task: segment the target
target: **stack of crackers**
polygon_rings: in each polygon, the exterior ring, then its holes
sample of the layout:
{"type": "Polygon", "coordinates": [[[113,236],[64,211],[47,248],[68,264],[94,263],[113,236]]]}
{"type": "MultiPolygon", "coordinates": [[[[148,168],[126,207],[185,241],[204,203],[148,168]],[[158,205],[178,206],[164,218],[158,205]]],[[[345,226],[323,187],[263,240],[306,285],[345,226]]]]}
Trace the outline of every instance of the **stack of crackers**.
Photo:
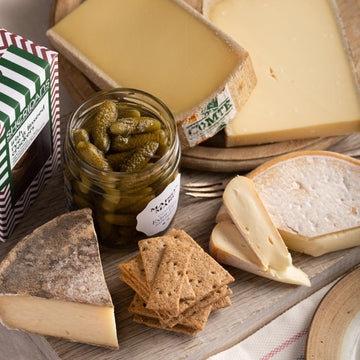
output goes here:
{"type": "Polygon", "coordinates": [[[231,305],[229,297],[232,292],[227,285],[235,279],[210,256],[184,231],[172,229],[167,235],[139,241],[140,254],[119,265],[121,272],[120,279],[129,285],[136,293],[129,307],[129,311],[134,314],[133,321],[145,324],[149,326],[187,334],[194,335],[203,329],[211,312],[231,305]]]}

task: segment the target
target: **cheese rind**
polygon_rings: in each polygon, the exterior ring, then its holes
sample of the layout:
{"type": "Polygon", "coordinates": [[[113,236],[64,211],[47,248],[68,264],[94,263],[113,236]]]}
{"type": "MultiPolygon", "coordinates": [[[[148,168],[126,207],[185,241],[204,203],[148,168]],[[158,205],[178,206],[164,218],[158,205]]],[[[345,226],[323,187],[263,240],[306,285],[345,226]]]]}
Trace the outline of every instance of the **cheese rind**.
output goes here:
{"type": "MultiPolygon", "coordinates": [[[[360,245],[360,161],[340,154],[323,151],[304,151],[281,156],[264,164],[247,175],[253,180],[254,185],[272,220],[289,248],[304,253],[315,256],[360,245]]],[[[216,217],[217,222],[226,221],[231,219],[224,205],[222,205],[216,217]]]]}
{"type": "MultiPolygon", "coordinates": [[[[205,10],[208,18],[217,26],[243,45],[250,52],[258,80],[257,85],[248,102],[226,128],[226,146],[247,145],[321,136],[327,136],[360,131],[360,102],[359,91],[343,38],[332,7],[332,1],[324,0],[295,0],[290,2],[283,0],[274,2],[243,0],[221,0],[210,2],[205,10]]],[[[358,19],[360,12],[354,3],[354,18],[358,19]]]]}
{"type": "Polygon", "coordinates": [[[96,235],[90,209],[83,209],[62,215],[39,227],[19,242],[9,253],[0,265],[0,318],[4,325],[12,328],[65,338],[70,340],[118,348],[113,303],[104,278],[96,235]],[[97,336],[96,326],[103,330],[104,337],[97,336]],[[76,312],[84,317],[76,321],[73,316],[76,312]],[[36,329],[36,322],[40,323],[36,329]],[[52,321],[53,317],[59,320],[52,321]]]}
{"type": "Polygon", "coordinates": [[[289,248],[315,256],[321,255],[325,253],[360,245],[360,237],[358,236],[360,229],[360,161],[343,155],[324,151],[305,151],[282,156],[266,163],[254,170],[248,175],[252,180],[272,220],[281,233],[286,243],[289,248]]]}
{"type": "Polygon", "coordinates": [[[291,257],[279,233],[273,224],[268,214],[257,193],[253,183],[250,179],[242,176],[237,176],[229,182],[224,191],[223,200],[225,206],[232,220],[241,234],[248,243],[254,254],[258,260],[257,265],[266,269],[271,268],[281,271],[292,265],[291,257]]]}
{"type": "MultiPolygon", "coordinates": [[[[256,79],[248,53],[229,37],[216,28],[193,9],[180,0],[159,0],[155,2],[144,0],[108,0],[105,7],[99,0],[87,0],[47,32],[49,38],[54,47],[58,50],[102,89],[110,87],[126,87],[139,89],[148,92],[161,100],[170,108],[179,124],[194,122],[206,112],[212,111],[218,99],[218,95],[227,89],[234,107],[239,110],[249,96],[256,83],[256,79]]],[[[224,112],[224,105],[221,101],[216,112],[196,128],[204,137],[199,136],[199,142],[206,138],[210,121],[218,124],[224,112]]],[[[189,142],[186,128],[179,126],[180,137],[184,146],[194,145],[195,141],[189,142]]],[[[224,117],[225,125],[230,119],[224,117]]]]}
{"type": "Polygon", "coordinates": [[[310,281],[308,277],[303,271],[291,264],[282,270],[278,270],[271,268],[260,267],[256,262],[256,258],[253,257],[253,253],[247,242],[234,224],[228,221],[222,221],[216,225],[211,234],[209,246],[210,252],[216,259],[222,263],[230,265],[266,278],[281,282],[298,285],[310,286],[310,281]]]}

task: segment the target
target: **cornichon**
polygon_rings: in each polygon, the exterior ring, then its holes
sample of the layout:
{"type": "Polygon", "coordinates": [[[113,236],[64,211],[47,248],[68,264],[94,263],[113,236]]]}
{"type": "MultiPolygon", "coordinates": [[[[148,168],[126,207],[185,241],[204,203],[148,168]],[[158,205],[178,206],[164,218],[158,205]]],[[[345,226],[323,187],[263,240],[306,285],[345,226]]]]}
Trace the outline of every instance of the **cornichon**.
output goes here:
{"type": "Polygon", "coordinates": [[[131,135],[127,137],[123,137],[122,135],[116,135],[113,139],[111,145],[111,149],[118,152],[131,150],[139,147],[150,141],[154,141],[160,144],[167,143],[167,138],[166,134],[164,130],[160,129],[152,132],[146,133],[141,134],[131,135]]]}
{"type": "Polygon", "coordinates": [[[75,129],[73,132],[73,137],[75,145],[82,141],[87,142],[91,141],[90,140],[90,137],[88,131],[82,128],[78,129],[75,129]]]}
{"type": "Polygon", "coordinates": [[[114,171],[120,171],[120,169],[125,160],[134,152],[132,151],[124,151],[126,152],[121,152],[107,155],[106,158],[109,164],[114,171]]]}
{"type": "Polygon", "coordinates": [[[89,142],[84,142],[82,141],[77,144],[76,149],[80,157],[85,161],[91,165],[101,170],[105,170],[110,171],[112,170],[104,156],[99,150],[96,146],[89,142]]]}
{"type": "Polygon", "coordinates": [[[133,172],[141,170],[149,161],[154,155],[158,148],[159,143],[155,141],[150,141],[141,146],[137,148],[132,155],[125,159],[124,163],[120,166],[120,171],[125,172],[133,172]]]}
{"type": "Polygon", "coordinates": [[[117,107],[115,103],[111,101],[105,101],[101,106],[97,113],[93,122],[92,131],[91,133],[95,146],[104,153],[108,151],[110,147],[110,138],[107,132],[111,124],[116,120],[117,116],[117,107]]]}
{"type": "Polygon", "coordinates": [[[140,117],[141,115],[140,111],[139,111],[135,109],[129,108],[129,106],[125,104],[119,103],[117,104],[118,114],[118,118],[135,117],[140,117]]]}
{"type": "Polygon", "coordinates": [[[134,134],[139,134],[143,133],[150,132],[161,129],[161,123],[159,120],[149,117],[139,117],[137,118],[124,118],[119,120],[112,123],[109,129],[112,134],[117,135],[121,135],[126,136],[134,134]]]}

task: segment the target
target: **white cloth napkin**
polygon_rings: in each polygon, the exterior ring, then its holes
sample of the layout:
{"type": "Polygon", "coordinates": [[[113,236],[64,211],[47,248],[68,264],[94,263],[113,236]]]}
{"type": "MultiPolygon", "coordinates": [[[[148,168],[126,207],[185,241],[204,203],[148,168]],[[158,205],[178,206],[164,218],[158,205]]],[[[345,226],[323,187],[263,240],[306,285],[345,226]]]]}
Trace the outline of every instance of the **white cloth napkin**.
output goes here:
{"type": "Polygon", "coordinates": [[[238,344],[227,350],[210,357],[208,360],[304,360],[305,346],[309,327],[313,316],[320,301],[335,282],[335,281],[321,289],[306,299],[294,306],[265,326],[238,344]]]}

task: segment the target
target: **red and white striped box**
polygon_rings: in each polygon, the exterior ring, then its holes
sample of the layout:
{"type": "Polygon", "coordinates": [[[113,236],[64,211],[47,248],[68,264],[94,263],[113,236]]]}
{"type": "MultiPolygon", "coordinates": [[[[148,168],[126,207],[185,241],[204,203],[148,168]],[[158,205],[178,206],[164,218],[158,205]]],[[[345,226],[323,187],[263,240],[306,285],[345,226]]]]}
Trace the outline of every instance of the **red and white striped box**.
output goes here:
{"type": "Polygon", "coordinates": [[[60,119],[59,96],[58,58],[57,53],[22,37],[0,28],[0,241],[5,241],[10,235],[15,227],[56,169],[60,162],[60,119]]]}

